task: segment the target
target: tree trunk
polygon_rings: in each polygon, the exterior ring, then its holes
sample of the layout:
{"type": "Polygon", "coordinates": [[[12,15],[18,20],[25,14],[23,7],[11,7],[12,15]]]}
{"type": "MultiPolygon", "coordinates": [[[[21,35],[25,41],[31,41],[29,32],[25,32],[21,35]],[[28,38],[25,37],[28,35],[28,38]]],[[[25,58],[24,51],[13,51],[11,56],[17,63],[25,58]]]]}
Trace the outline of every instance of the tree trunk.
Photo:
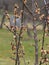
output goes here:
{"type": "MultiPolygon", "coordinates": [[[[34,35],[35,47],[35,64],[33,65],[38,65],[38,41],[37,34],[36,25],[34,19],[33,20],[33,29],[34,35]]],[[[34,3],[34,0],[32,0],[32,7],[34,3]]],[[[34,6],[35,8],[35,5],[34,6]]]]}

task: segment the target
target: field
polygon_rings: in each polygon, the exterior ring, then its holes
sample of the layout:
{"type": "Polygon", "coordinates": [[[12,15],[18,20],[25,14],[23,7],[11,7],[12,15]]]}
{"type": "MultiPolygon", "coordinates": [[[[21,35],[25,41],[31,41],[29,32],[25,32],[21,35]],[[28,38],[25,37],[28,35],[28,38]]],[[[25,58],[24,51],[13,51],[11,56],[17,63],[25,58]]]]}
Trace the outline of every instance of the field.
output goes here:
{"type": "MultiPolygon", "coordinates": [[[[15,60],[14,60],[9,57],[13,57],[14,59],[14,55],[11,53],[13,53],[11,49],[11,42],[13,38],[13,34],[6,29],[0,29],[0,65],[14,65],[15,64],[15,60]]],[[[26,63],[28,65],[34,65],[35,53],[35,52],[34,48],[35,50],[34,46],[34,42],[33,37],[31,40],[29,37],[26,32],[24,32],[24,36],[22,41],[24,46],[25,53],[25,57],[26,63]],[[28,62],[29,60],[29,64],[28,62]]],[[[39,31],[37,31],[38,36],[38,40],[40,40],[38,43],[39,53],[38,51],[39,55],[38,53],[39,57],[39,61],[40,59],[40,52],[42,41],[42,37],[43,31],[41,30],[39,31]]],[[[45,38],[45,43],[44,48],[48,50],[49,48],[49,37],[47,35],[45,38]]],[[[20,61],[21,61],[21,65],[24,65],[23,58],[21,58],[20,61]]],[[[41,64],[44,65],[46,64],[41,64]]],[[[32,33],[32,32],[31,31],[31,33],[32,33]]],[[[49,58],[49,55],[48,56],[49,58]]]]}

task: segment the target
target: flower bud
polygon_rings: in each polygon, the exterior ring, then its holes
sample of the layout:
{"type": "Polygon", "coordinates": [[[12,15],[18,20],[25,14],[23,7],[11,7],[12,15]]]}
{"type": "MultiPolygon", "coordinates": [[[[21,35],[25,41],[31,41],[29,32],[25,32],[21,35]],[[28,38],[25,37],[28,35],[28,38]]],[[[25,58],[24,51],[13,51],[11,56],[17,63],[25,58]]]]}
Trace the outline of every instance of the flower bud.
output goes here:
{"type": "Polygon", "coordinates": [[[14,34],[13,38],[15,39],[16,37],[14,34]]]}
{"type": "Polygon", "coordinates": [[[49,60],[48,58],[46,58],[46,62],[48,62],[49,60]]]}
{"type": "Polygon", "coordinates": [[[24,0],[24,5],[27,1],[28,0],[24,0]]]}

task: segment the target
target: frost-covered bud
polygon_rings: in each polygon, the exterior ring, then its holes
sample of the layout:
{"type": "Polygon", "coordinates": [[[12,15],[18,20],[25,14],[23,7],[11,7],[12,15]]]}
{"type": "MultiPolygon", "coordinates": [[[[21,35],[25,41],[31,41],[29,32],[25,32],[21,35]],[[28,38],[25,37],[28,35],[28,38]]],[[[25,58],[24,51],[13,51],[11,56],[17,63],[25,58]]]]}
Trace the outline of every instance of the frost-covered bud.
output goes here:
{"type": "Polygon", "coordinates": [[[47,18],[49,21],[49,16],[47,18]]]}
{"type": "Polygon", "coordinates": [[[14,34],[13,38],[15,39],[16,37],[14,34]]]}
{"type": "Polygon", "coordinates": [[[47,58],[46,57],[46,62],[49,62],[49,59],[47,58]]]}
{"type": "Polygon", "coordinates": [[[15,4],[14,6],[15,8],[19,8],[18,4],[15,4]]]}
{"type": "Polygon", "coordinates": [[[7,14],[7,17],[10,18],[9,14],[7,14]]]}
{"type": "Polygon", "coordinates": [[[49,51],[47,51],[47,54],[49,54],[49,51]]]}
{"type": "Polygon", "coordinates": [[[41,50],[41,54],[42,53],[45,51],[41,50]]]}
{"type": "Polygon", "coordinates": [[[21,10],[20,13],[23,13],[23,10],[21,10]]]}
{"type": "Polygon", "coordinates": [[[39,18],[41,21],[42,19],[42,18],[46,15],[42,14],[39,18]]]}
{"type": "Polygon", "coordinates": [[[37,13],[40,14],[40,11],[37,13]]]}
{"type": "Polygon", "coordinates": [[[48,23],[49,25],[49,21],[48,19],[48,23]]]}
{"type": "Polygon", "coordinates": [[[44,50],[44,53],[47,54],[46,50],[44,50]]]}
{"type": "Polygon", "coordinates": [[[45,36],[47,36],[47,33],[45,33],[45,36]]]}
{"type": "Polygon", "coordinates": [[[28,0],[24,0],[24,5],[27,1],[28,0]]]}

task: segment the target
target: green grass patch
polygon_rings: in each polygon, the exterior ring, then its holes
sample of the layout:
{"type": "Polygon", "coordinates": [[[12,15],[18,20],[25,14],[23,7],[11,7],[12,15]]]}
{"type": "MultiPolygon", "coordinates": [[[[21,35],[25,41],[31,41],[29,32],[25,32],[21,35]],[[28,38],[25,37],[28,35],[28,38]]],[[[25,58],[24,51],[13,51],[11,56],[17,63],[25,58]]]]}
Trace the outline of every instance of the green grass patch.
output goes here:
{"type": "MultiPolygon", "coordinates": [[[[16,62],[11,59],[10,58],[10,57],[14,57],[13,53],[12,55],[11,45],[12,44],[10,44],[13,38],[13,34],[6,29],[0,29],[0,65],[14,65],[15,63],[16,62]]],[[[34,44],[34,39],[33,38],[31,39],[28,37],[27,32],[24,32],[24,36],[22,40],[22,44],[24,45],[25,55],[25,59],[27,64],[28,65],[28,63],[27,62],[30,61],[29,65],[34,65],[35,53],[35,47],[33,46],[34,44]]],[[[41,41],[39,43],[38,41],[38,46],[39,50],[38,48],[39,52],[38,50],[39,55],[38,53],[40,59],[40,51],[42,43],[42,37],[43,33],[43,31],[37,31],[38,36],[38,40],[39,38],[41,41]]],[[[49,37],[45,37],[45,41],[44,48],[48,50],[49,48],[45,45],[48,44],[49,46],[49,37]]],[[[21,65],[24,65],[23,58],[21,58],[21,65]]],[[[33,34],[33,33],[32,32],[32,34],[33,34]]]]}

